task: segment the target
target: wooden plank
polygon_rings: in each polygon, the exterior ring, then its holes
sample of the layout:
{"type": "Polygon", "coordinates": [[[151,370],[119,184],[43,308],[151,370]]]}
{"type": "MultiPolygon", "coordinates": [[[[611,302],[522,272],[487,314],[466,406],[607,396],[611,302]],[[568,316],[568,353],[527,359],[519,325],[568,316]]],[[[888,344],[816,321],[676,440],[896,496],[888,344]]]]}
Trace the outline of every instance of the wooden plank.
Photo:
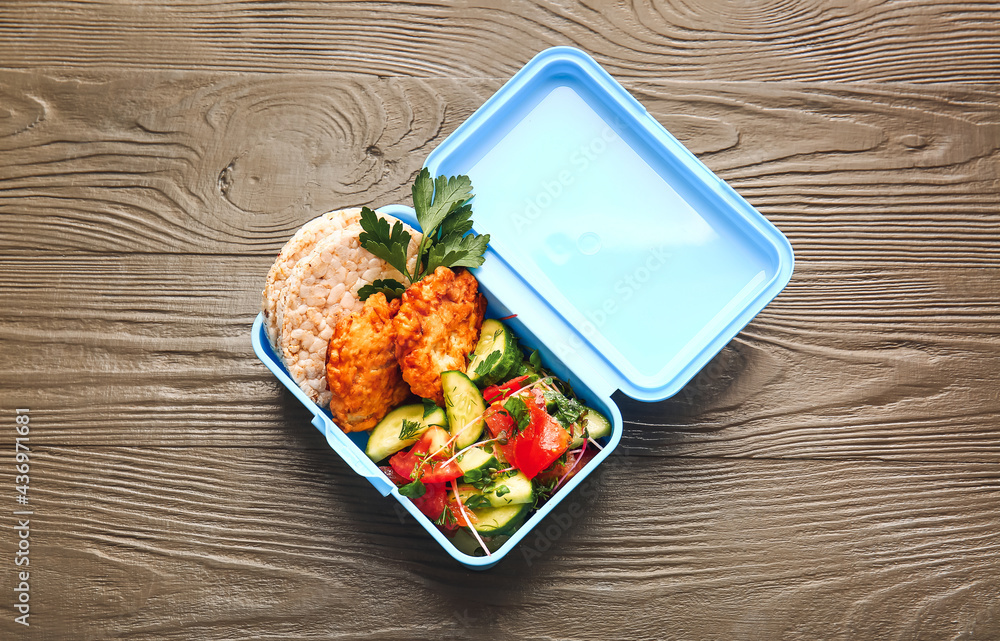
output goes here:
{"type": "Polygon", "coordinates": [[[534,0],[443,2],[274,1],[244,2],[236,0],[213,2],[136,0],[128,3],[28,0],[0,5],[0,58],[8,68],[127,68],[288,72],[333,70],[394,76],[508,77],[539,51],[555,44],[583,47],[618,77],[644,79],[665,77],[712,81],[743,80],[954,82],[994,82],[1000,79],[1000,52],[997,48],[998,6],[989,0],[926,3],[919,0],[830,4],[812,0],[790,3],[703,1],[551,3],[534,0]]]}
{"type": "MultiPolygon", "coordinates": [[[[408,186],[427,154],[499,86],[499,81],[419,80],[319,74],[290,76],[129,73],[87,78],[0,73],[0,96],[12,113],[0,138],[0,245],[4,252],[68,251],[206,253],[273,255],[302,222],[325,211],[346,206],[409,202],[408,186]]],[[[1000,236],[1000,198],[995,185],[1000,169],[1000,89],[953,86],[927,88],[743,83],[642,82],[629,85],[654,116],[790,236],[799,259],[837,260],[862,265],[997,265],[1000,236]]]]}
{"type": "MultiPolygon", "coordinates": [[[[424,638],[564,638],[703,639],[995,638],[1000,632],[995,596],[1000,586],[1000,469],[997,464],[906,464],[877,462],[684,459],[616,454],[503,562],[485,575],[458,567],[418,526],[327,452],[235,448],[39,447],[33,453],[31,499],[32,630],[58,628],[61,639],[177,639],[424,638]]],[[[13,638],[14,624],[10,616],[0,619],[0,635],[13,638]]],[[[3,553],[10,553],[10,537],[2,537],[3,553]]],[[[0,476],[8,484],[11,472],[5,466],[0,476]]]]}
{"type": "MultiPolygon", "coordinates": [[[[618,398],[626,419],[626,443],[654,455],[857,458],[995,462],[1000,459],[1000,405],[994,385],[1000,362],[1000,283],[996,268],[943,268],[932,271],[898,264],[893,271],[872,268],[859,272],[839,266],[802,261],[789,287],[677,396],[663,403],[641,403],[618,398]]],[[[0,290],[5,305],[0,310],[0,369],[7,394],[5,406],[32,407],[52,444],[232,445],[253,443],[255,447],[328,448],[309,423],[311,417],[251,353],[249,335],[269,257],[143,254],[104,256],[73,255],[0,259],[0,271],[8,275],[0,290]]]]}

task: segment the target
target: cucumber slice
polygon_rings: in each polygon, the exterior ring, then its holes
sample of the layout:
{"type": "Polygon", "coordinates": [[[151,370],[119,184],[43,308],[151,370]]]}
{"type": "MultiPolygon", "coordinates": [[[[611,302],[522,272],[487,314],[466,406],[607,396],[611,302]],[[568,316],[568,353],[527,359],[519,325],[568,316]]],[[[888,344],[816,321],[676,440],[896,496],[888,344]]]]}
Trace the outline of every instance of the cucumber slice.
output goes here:
{"type": "Polygon", "coordinates": [[[478,509],[487,507],[483,499],[489,502],[489,506],[498,507],[534,503],[534,483],[519,471],[513,475],[506,478],[502,478],[487,486],[487,490],[481,491],[470,485],[459,485],[459,496],[464,504],[474,506],[478,509]]]}
{"type": "Polygon", "coordinates": [[[512,534],[524,522],[526,515],[530,512],[531,504],[525,503],[499,507],[490,507],[473,510],[477,520],[474,528],[483,536],[495,536],[512,534]]]}
{"type": "Polygon", "coordinates": [[[457,451],[471,445],[477,441],[482,433],[485,425],[482,415],[486,410],[486,405],[479,390],[466,374],[459,371],[446,371],[441,374],[441,379],[449,428],[453,436],[462,431],[456,438],[455,447],[457,451]]]}
{"type": "Polygon", "coordinates": [[[415,443],[431,425],[447,425],[446,412],[440,408],[435,408],[428,416],[424,417],[424,406],[420,403],[401,406],[390,412],[377,424],[370,434],[366,449],[366,455],[375,463],[415,443]],[[403,431],[404,420],[408,421],[409,430],[403,431]],[[408,436],[404,439],[399,437],[402,435],[408,436]],[[418,424],[413,427],[412,423],[418,424]]]}
{"type": "Polygon", "coordinates": [[[515,336],[503,323],[494,319],[487,319],[482,326],[479,340],[476,346],[467,370],[470,379],[481,387],[492,385],[507,379],[520,365],[522,358],[515,336]]]}
{"type": "Polygon", "coordinates": [[[517,471],[514,475],[507,478],[498,479],[482,493],[490,502],[491,506],[498,507],[520,504],[532,503],[534,499],[534,488],[533,483],[524,473],[517,471]]]}
{"type": "Polygon", "coordinates": [[[461,454],[456,460],[456,462],[465,474],[471,471],[483,471],[487,469],[499,469],[499,464],[494,455],[480,447],[474,447],[461,454]]]}
{"type": "Polygon", "coordinates": [[[584,424],[591,439],[596,439],[608,436],[611,434],[612,427],[610,421],[601,413],[593,409],[588,407],[588,411],[584,419],[584,424]]]}
{"type": "MultiPolygon", "coordinates": [[[[455,532],[451,540],[452,544],[462,552],[471,556],[485,556],[478,542],[466,528],[459,528],[455,532]]],[[[491,552],[496,552],[510,537],[503,535],[483,540],[491,552]]]]}
{"type": "Polygon", "coordinates": [[[589,435],[590,438],[596,439],[609,436],[611,432],[611,425],[608,419],[601,413],[593,409],[588,407],[588,411],[581,423],[583,424],[574,428],[572,433],[573,439],[569,447],[571,449],[577,448],[583,443],[585,435],[589,435]]]}

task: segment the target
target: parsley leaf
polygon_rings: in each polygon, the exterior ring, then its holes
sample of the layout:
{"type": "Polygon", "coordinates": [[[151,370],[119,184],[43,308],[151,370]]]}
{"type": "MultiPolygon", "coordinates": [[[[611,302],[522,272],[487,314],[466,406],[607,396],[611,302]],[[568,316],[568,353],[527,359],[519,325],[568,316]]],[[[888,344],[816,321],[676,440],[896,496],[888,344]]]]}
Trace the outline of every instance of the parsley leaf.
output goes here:
{"type": "Polygon", "coordinates": [[[438,407],[433,400],[425,398],[422,399],[423,409],[423,418],[427,418],[433,412],[438,409],[438,407]]]}
{"type": "Polygon", "coordinates": [[[417,480],[399,488],[399,494],[409,498],[418,498],[423,496],[426,492],[426,486],[421,481],[417,480]]]}
{"type": "Polygon", "coordinates": [[[563,427],[567,428],[571,425],[580,421],[580,420],[587,411],[587,407],[574,398],[570,398],[556,391],[545,391],[543,394],[546,401],[554,402],[556,407],[554,412],[549,412],[563,427]]]}
{"type": "Polygon", "coordinates": [[[467,234],[472,229],[471,206],[468,202],[473,197],[471,181],[468,176],[462,175],[449,177],[439,176],[433,182],[428,171],[425,167],[417,176],[412,189],[415,213],[424,235],[418,249],[418,261],[412,281],[416,282],[440,266],[451,267],[479,267],[483,262],[483,258],[490,235],[467,234]]]}
{"type": "MultiPolygon", "coordinates": [[[[411,190],[417,220],[423,232],[416,254],[416,264],[412,273],[406,270],[406,257],[411,237],[398,220],[390,230],[389,223],[367,207],[362,207],[360,243],[363,247],[401,272],[412,285],[439,267],[478,267],[482,265],[490,236],[472,233],[472,208],[469,202],[473,197],[471,180],[465,175],[431,178],[428,168],[423,168],[415,180],[411,190]]],[[[363,301],[377,291],[383,291],[389,299],[399,296],[406,285],[387,279],[362,288],[359,294],[363,301]]]]}
{"type": "Polygon", "coordinates": [[[480,267],[484,261],[484,256],[489,240],[489,235],[470,235],[454,238],[448,241],[440,241],[432,246],[427,254],[425,274],[432,273],[438,266],[453,267],[480,267]]]}
{"type": "Polygon", "coordinates": [[[402,426],[399,433],[399,440],[404,441],[411,440],[417,438],[422,427],[421,423],[403,418],[402,422],[402,426]]]}
{"type": "Polygon", "coordinates": [[[367,300],[370,296],[381,291],[386,297],[387,301],[392,299],[401,297],[407,287],[401,283],[393,279],[376,279],[370,284],[362,286],[358,292],[359,299],[363,301],[367,300]]]}
{"type": "Polygon", "coordinates": [[[472,208],[471,204],[467,202],[466,203],[452,211],[441,224],[439,230],[439,240],[443,242],[447,242],[454,239],[463,237],[467,232],[471,231],[473,224],[471,220],[472,208]]]}
{"type": "Polygon", "coordinates": [[[517,396],[513,396],[504,403],[503,407],[517,423],[517,432],[524,429],[530,424],[530,413],[524,401],[517,396]]]}
{"type": "Polygon", "coordinates": [[[409,232],[405,231],[402,222],[397,220],[390,231],[389,221],[378,217],[374,211],[367,207],[362,207],[360,223],[363,230],[359,237],[359,241],[363,247],[376,256],[384,260],[401,273],[409,277],[406,266],[407,258],[407,251],[411,238],[409,232]]]}
{"type": "Polygon", "coordinates": [[[498,350],[493,350],[475,369],[475,374],[482,376],[488,373],[500,359],[502,353],[498,350]]]}
{"type": "Polygon", "coordinates": [[[464,175],[448,177],[439,175],[433,182],[426,167],[419,173],[411,190],[417,219],[425,236],[424,240],[435,235],[439,227],[449,215],[462,206],[473,197],[471,179],[464,175]]]}

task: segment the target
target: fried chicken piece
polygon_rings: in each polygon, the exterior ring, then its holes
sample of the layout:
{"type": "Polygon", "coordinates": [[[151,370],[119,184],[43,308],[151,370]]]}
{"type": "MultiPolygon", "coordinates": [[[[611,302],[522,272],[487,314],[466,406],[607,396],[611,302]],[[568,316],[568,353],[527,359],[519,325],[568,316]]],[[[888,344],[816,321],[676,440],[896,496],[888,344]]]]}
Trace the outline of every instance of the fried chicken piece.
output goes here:
{"type": "Polygon", "coordinates": [[[466,356],[476,347],[486,307],[486,298],[478,293],[478,282],[471,273],[463,269],[456,273],[445,267],[438,267],[434,272],[409,287],[403,295],[399,311],[394,320],[396,355],[404,379],[417,396],[433,399],[438,405],[444,405],[440,373],[451,370],[466,371],[467,363],[466,356]]]}
{"type": "Polygon", "coordinates": [[[326,366],[328,387],[332,393],[330,408],[338,423],[345,432],[362,431],[374,427],[392,407],[396,406],[409,396],[409,386],[403,381],[395,355],[395,344],[392,320],[401,305],[399,299],[388,303],[384,294],[378,293],[369,297],[360,311],[343,318],[338,322],[328,345],[326,366]]]}

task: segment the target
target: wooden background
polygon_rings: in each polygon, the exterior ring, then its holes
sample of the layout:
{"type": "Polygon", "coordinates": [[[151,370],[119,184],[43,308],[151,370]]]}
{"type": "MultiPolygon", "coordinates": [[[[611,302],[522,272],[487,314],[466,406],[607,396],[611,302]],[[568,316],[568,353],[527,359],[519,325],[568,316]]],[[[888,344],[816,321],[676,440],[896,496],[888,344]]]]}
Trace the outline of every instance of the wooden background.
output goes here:
{"type": "Polygon", "coordinates": [[[995,1],[764,0],[359,2],[10,0],[0,3],[0,484],[0,639],[343,639],[998,640],[1000,631],[1000,8],[995,1]],[[651,405],[618,398],[627,422],[621,447],[587,489],[570,497],[523,547],[487,574],[466,571],[341,461],[309,423],[309,416],[254,357],[248,337],[264,276],[277,250],[302,222],[333,207],[408,202],[408,184],[428,153],[536,52],[561,43],[588,50],[669,129],[781,229],[796,248],[796,272],[787,289],[675,398],[651,405]],[[31,627],[14,624],[14,408],[31,408],[31,627]]]}

